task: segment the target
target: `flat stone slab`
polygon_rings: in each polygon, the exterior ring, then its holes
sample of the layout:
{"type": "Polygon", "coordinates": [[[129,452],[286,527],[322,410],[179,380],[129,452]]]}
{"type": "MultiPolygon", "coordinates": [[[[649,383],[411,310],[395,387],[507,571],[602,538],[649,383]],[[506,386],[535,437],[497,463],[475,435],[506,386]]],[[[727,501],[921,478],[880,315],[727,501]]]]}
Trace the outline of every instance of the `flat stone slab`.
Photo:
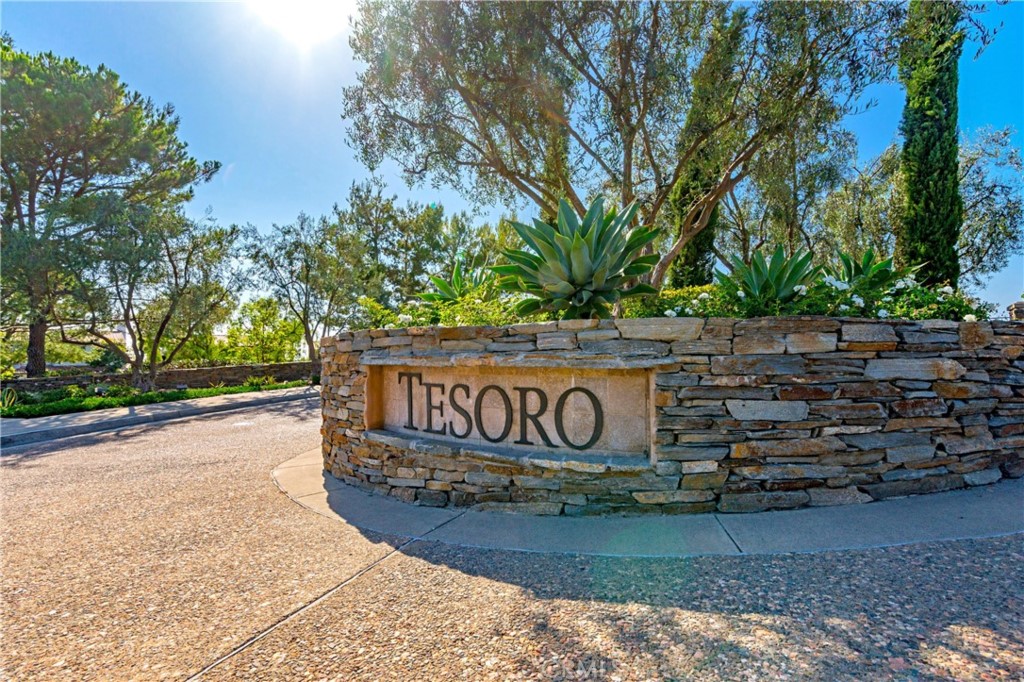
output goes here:
{"type": "Polygon", "coordinates": [[[614,556],[673,557],[831,551],[999,536],[1024,532],[1024,479],[1005,481],[983,487],[855,505],[733,515],[713,513],[673,516],[590,517],[540,516],[417,506],[372,494],[340,482],[322,471],[320,450],[313,450],[283,463],[272,472],[278,487],[300,505],[364,530],[460,546],[538,552],[614,556]]]}

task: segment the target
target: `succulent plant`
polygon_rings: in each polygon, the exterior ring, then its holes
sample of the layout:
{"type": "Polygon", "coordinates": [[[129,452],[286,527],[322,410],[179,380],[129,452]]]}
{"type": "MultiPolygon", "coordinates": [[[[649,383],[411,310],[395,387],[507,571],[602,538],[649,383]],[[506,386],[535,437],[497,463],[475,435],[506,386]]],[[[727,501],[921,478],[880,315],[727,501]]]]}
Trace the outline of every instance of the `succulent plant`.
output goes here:
{"type": "Polygon", "coordinates": [[[811,252],[795,253],[792,257],[787,257],[781,244],[767,261],[762,252],[756,252],[748,265],[735,255],[730,258],[732,269],[731,273],[715,272],[719,284],[726,290],[750,301],[787,303],[805,292],[815,283],[822,268],[812,265],[812,256],[811,252]]]}
{"type": "Polygon", "coordinates": [[[859,261],[849,254],[841,252],[837,254],[840,261],[839,267],[827,268],[827,274],[831,280],[845,283],[849,285],[861,283],[873,288],[881,289],[914,274],[923,264],[915,267],[903,268],[894,267],[892,258],[877,262],[873,250],[868,249],[859,261]]]}
{"type": "Polygon", "coordinates": [[[465,268],[465,256],[460,253],[456,259],[450,281],[434,275],[429,278],[437,291],[418,294],[419,298],[433,304],[456,302],[471,292],[485,289],[491,284],[492,274],[483,268],[465,268]]]}
{"type": "Polygon", "coordinates": [[[564,319],[611,317],[613,305],[622,298],[658,292],[654,287],[640,283],[626,288],[631,279],[650,271],[660,257],[656,254],[641,255],[642,250],[657,237],[657,230],[644,227],[630,227],[639,208],[633,202],[620,213],[613,208],[605,213],[603,200],[599,198],[594,201],[581,219],[565,200],[560,201],[555,225],[535,219],[532,226],[514,222],[512,226],[526,245],[523,250],[505,250],[504,255],[512,263],[489,268],[498,275],[498,287],[504,291],[525,294],[529,296],[516,305],[517,314],[526,315],[541,311],[557,313],[564,319]]]}

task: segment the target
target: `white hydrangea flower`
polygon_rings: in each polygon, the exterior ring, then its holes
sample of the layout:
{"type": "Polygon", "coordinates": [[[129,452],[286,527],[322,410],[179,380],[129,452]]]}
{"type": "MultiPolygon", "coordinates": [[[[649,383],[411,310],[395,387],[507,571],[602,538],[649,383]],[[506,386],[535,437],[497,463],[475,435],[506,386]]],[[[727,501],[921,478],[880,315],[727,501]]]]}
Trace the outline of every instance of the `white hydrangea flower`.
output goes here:
{"type": "Polygon", "coordinates": [[[699,300],[706,300],[710,299],[710,295],[706,292],[702,292],[698,297],[699,300]]]}
{"type": "Polygon", "coordinates": [[[823,281],[828,285],[833,288],[840,291],[844,291],[850,288],[849,284],[830,275],[825,277],[823,281]]]}
{"type": "Polygon", "coordinates": [[[700,304],[698,300],[697,299],[693,299],[692,301],[691,299],[691,306],[696,307],[698,307],[700,304]]]}
{"type": "Polygon", "coordinates": [[[884,302],[890,302],[893,300],[891,296],[885,296],[880,299],[884,302]]]}
{"type": "Polygon", "coordinates": [[[859,295],[855,295],[851,297],[851,301],[855,306],[860,307],[864,307],[864,301],[859,295]]]}
{"type": "Polygon", "coordinates": [[[403,324],[410,324],[414,321],[411,315],[405,314],[400,314],[397,318],[398,323],[403,324]]]}
{"type": "Polygon", "coordinates": [[[737,296],[741,299],[745,299],[746,294],[745,293],[744,291],[740,290],[737,291],[737,296]]]}
{"type": "Polygon", "coordinates": [[[883,319],[889,317],[889,313],[887,310],[883,309],[879,309],[877,312],[877,317],[883,319]]]}
{"type": "Polygon", "coordinates": [[[977,322],[977,316],[972,314],[968,314],[964,316],[963,320],[966,322],[977,322]]]}
{"type": "Polygon", "coordinates": [[[848,305],[842,304],[838,307],[839,312],[846,312],[850,309],[848,305]]]}
{"type": "Polygon", "coordinates": [[[669,309],[664,312],[664,315],[667,317],[673,318],[671,317],[676,317],[677,315],[676,311],[672,309],[669,309]]]}
{"type": "Polygon", "coordinates": [[[681,312],[682,308],[681,307],[676,307],[673,311],[677,314],[681,312]]]}
{"type": "Polygon", "coordinates": [[[947,285],[939,289],[939,292],[946,295],[951,295],[954,293],[954,289],[951,286],[947,285]]]}

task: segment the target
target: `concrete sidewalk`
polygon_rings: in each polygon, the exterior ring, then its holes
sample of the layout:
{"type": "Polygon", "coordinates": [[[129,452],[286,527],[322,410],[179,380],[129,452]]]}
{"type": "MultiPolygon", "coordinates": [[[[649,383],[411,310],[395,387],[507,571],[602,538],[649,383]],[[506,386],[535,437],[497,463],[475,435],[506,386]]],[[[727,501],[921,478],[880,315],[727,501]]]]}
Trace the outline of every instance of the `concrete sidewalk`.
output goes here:
{"type": "Polygon", "coordinates": [[[364,530],[461,546],[538,552],[614,556],[679,557],[709,555],[771,554],[844,550],[939,541],[995,537],[1024,532],[1024,479],[1010,480],[983,487],[855,505],[745,514],[707,514],[674,516],[588,517],[534,516],[415,506],[361,491],[338,480],[323,471],[320,450],[312,450],[276,467],[272,475],[279,488],[299,505],[364,530]]]}
{"type": "Polygon", "coordinates": [[[0,447],[10,447],[143,424],[303,399],[320,396],[318,390],[312,387],[299,387],[269,391],[242,393],[121,408],[115,408],[27,419],[5,418],[0,420],[0,447]]]}

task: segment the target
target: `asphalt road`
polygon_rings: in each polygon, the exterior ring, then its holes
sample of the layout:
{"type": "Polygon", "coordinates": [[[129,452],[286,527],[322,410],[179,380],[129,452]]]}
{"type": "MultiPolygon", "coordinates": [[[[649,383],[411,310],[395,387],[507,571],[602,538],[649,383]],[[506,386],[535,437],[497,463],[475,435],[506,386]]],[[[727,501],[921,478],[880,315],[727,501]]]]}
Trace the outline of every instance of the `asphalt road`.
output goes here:
{"type": "Polygon", "coordinates": [[[123,680],[186,679],[204,671],[201,679],[419,680],[593,679],[610,680],[1012,680],[1024,678],[1024,547],[1021,536],[833,553],[669,559],[607,558],[473,549],[376,535],[312,513],[280,494],[269,476],[274,466],[319,445],[317,402],[309,400],[4,450],[0,465],[2,584],[0,611],[0,678],[16,680],[123,680]]]}

